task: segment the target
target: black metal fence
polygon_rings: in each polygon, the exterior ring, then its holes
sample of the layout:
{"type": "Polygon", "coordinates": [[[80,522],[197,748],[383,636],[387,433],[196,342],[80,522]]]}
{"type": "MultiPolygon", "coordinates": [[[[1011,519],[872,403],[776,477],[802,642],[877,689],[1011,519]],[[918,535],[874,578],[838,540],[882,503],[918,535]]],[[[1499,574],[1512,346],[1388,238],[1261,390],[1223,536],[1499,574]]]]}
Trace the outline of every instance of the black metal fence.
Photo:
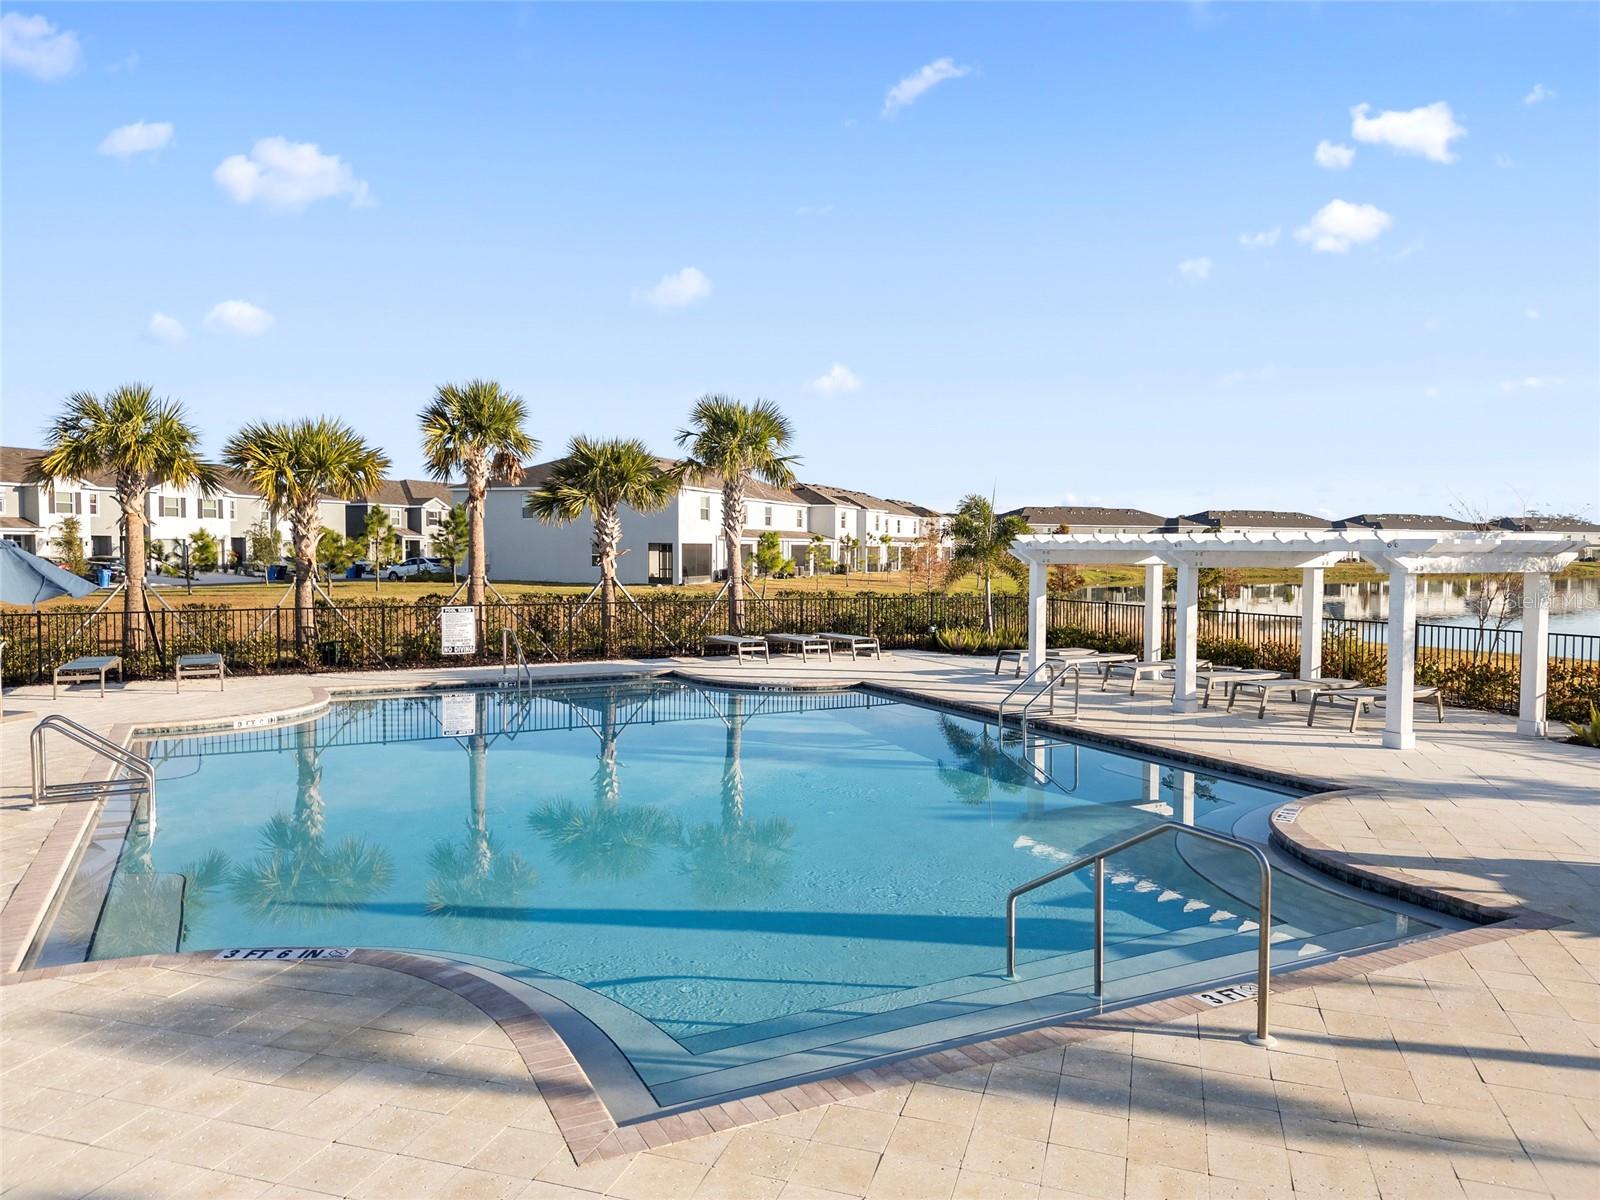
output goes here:
{"type": "MultiPolygon", "coordinates": [[[[121,609],[111,608],[88,620],[88,607],[0,611],[5,677],[11,681],[44,681],[55,666],[77,655],[122,653],[130,677],[168,675],[178,654],[221,652],[234,673],[333,668],[497,663],[519,643],[529,662],[700,654],[706,635],[729,632],[728,606],[705,598],[644,596],[616,606],[608,649],[599,602],[571,596],[550,596],[482,607],[478,655],[463,658],[441,654],[439,603],[384,600],[312,609],[315,633],[300,647],[293,608],[247,609],[202,605],[152,611],[140,649],[124,652],[121,609]]],[[[746,599],[743,620],[746,632],[838,631],[876,635],[887,649],[938,648],[951,632],[983,629],[984,602],[979,595],[817,593],[746,599]]],[[[1519,690],[1520,631],[1418,623],[1418,681],[1440,684],[1452,704],[1515,712],[1519,690]]],[[[1298,670],[1300,617],[1203,608],[1199,615],[1199,653],[1218,663],[1298,670]]],[[[1143,644],[1143,605],[1051,597],[1047,633],[1052,645],[1083,644],[1138,652],[1143,644]]],[[[1550,636],[1550,713],[1556,719],[1584,719],[1590,700],[1600,704],[1600,635],[1555,634],[1550,636]]],[[[1384,621],[1326,619],[1323,632],[1323,673],[1377,683],[1384,679],[1387,627],[1384,621]]],[[[995,636],[968,640],[975,650],[1022,645],[1028,623],[1025,597],[995,597],[995,636]]],[[[1169,606],[1163,613],[1163,649],[1172,650],[1174,614],[1169,606]]]]}

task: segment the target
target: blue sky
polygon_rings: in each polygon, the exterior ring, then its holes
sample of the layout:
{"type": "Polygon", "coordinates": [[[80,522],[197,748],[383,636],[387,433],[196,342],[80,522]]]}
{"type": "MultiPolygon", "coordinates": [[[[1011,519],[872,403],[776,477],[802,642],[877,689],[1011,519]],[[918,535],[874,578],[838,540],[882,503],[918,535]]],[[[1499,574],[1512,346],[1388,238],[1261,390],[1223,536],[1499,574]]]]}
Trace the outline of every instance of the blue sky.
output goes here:
{"type": "Polygon", "coordinates": [[[777,400],[796,420],[803,477],[945,506],[967,490],[995,491],[1001,503],[1106,503],[1181,513],[1212,506],[1316,511],[1600,510],[1600,7],[1589,5],[980,6],[24,5],[6,8],[3,89],[3,439],[33,445],[60,397],[139,378],[187,403],[214,449],[243,419],[336,412],[390,450],[398,474],[419,471],[414,416],[437,383],[483,374],[522,393],[548,450],[575,434],[637,434],[665,453],[692,399],[708,390],[777,400]]]}

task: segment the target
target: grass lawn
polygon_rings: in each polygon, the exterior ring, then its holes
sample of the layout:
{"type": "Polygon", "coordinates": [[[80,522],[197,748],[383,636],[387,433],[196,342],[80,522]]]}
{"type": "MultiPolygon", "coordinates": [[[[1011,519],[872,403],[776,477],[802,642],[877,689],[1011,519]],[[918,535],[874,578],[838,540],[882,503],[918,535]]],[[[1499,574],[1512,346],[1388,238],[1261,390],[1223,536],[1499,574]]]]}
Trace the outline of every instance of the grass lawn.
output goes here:
{"type": "MultiPolygon", "coordinates": [[[[907,593],[924,590],[921,581],[903,573],[855,573],[757,582],[756,590],[772,594],[783,592],[907,593]]],[[[180,586],[162,586],[159,593],[176,608],[189,604],[226,605],[237,608],[269,608],[284,598],[285,584],[243,583],[195,587],[191,596],[180,586]]],[[[451,583],[384,583],[376,590],[372,582],[336,580],[330,590],[336,600],[367,601],[375,597],[413,602],[424,597],[446,598],[452,590],[451,583]]],[[[586,595],[594,585],[498,582],[495,586],[509,599],[556,595],[586,595]]],[[[1142,567],[1091,567],[1081,570],[1088,587],[1142,587],[1142,567]]],[[[1365,563],[1329,567],[1325,578],[1328,583],[1380,582],[1386,577],[1365,563]]],[[[1256,585],[1299,584],[1300,572],[1291,570],[1247,569],[1239,571],[1241,583],[1256,585]]],[[[631,589],[636,595],[708,596],[716,593],[720,583],[669,588],[636,586],[631,589]]],[[[1574,563],[1561,576],[1568,578],[1600,578],[1600,563],[1574,563]]],[[[972,594],[978,590],[976,579],[968,577],[943,590],[958,594],[972,594]]],[[[998,594],[1024,591],[1023,586],[1002,578],[997,585],[998,594]]],[[[40,609],[97,602],[92,596],[85,601],[57,600],[40,605],[40,609]]]]}

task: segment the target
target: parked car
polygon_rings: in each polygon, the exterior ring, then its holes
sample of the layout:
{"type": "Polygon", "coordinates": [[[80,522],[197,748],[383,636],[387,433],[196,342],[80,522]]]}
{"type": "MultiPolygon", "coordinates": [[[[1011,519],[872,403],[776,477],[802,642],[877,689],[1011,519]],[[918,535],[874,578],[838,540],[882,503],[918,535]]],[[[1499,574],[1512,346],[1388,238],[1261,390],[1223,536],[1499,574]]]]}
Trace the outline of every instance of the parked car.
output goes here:
{"type": "Polygon", "coordinates": [[[385,570],[384,578],[392,582],[425,574],[446,572],[446,568],[442,559],[431,557],[412,557],[390,566],[385,570]]]}

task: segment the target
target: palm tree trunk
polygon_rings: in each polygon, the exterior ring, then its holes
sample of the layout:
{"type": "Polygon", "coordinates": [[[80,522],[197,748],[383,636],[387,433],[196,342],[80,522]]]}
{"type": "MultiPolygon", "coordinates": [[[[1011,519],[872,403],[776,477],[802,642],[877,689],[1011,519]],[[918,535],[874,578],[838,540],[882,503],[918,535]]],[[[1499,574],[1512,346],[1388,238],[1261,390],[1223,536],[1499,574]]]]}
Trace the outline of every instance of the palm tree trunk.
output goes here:
{"type": "Polygon", "coordinates": [[[992,590],[992,577],[985,572],[983,579],[986,621],[986,632],[992,634],[995,630],[992,590]]]}
{"type": "Polygon", "coordinates": [[[468,602],[481,615],[486,593],[486,563],[484,509],[487,477],[486,464],[470,461],[466,466],[468,534],[469,550],[468,602]]]}
{"type": "Polygon", "coordinates": [[[291,519],[291,534],[294,545],[294,582],[297,648],[303,657],[307,656],[315,637],[315,620],[313,578],[315,546],[319,530],[315,498],[298,506],[291,519]]]}
{"type": "Polygon", "coordinates": [[[145,585],[146,550],[144,505],[145,492],[131,492],[119,494],[124,519],[124,552],[125,588],[122,638],[124,653],[131,655],[142,651],[146,644],[146,625],[148,606],[145,585]]]}
{"type": "Polygon", "coordinates": [[[616,579],[616,567],[620,538],[620,517],[616,509],[599,509],[594,514],[594,533],[595,551],[600,563],[601,576],[600,585],[603,655],[608,658],[612,657],[615,645],[614,630],[616,579]]]}
{"type": "Polygon", "coordinates": [[[730,832],[743,826],[745,793],[742,766],[742,737],[744,725],[744,696],[736,692],[729,694],[729,712],[722,783],[722,821],[724,830],[730,832]]]}
{"type": "Polygon", "coordinates": [[[487,697],[479,695],[476,699],[475,732],[469,740],[469,781],[471,808],[469,820],[474,866],[480,877],[487,877],[492,867],[492,853],[487,812],[487,753],[488,743],[485,728],[487,713],[487,697]]]}
{"type": "Polygon", "coordinates": [[[722,522],[728,560],[729,582],[729,632],[743,633],[744,577],[741,554],[741,538],[744,520],[744,478],[733,478],[724,481],[722,522]]]}

